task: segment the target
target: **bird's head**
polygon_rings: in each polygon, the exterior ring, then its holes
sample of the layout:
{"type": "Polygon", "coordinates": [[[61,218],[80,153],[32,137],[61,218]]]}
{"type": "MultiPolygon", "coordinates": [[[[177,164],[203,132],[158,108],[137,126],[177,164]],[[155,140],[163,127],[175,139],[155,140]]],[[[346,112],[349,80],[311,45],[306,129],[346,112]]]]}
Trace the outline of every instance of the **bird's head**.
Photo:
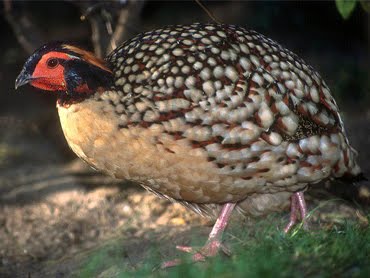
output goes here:
{"type": "Polygon", "coordinates": [[[92,53],[69,44],[57,42],[45,44],[35,51],[29,58],[24,65],[22,70],[15,82],[15,89],[28,83],[32,86],[43,90],[61,93],[61,95],[67,96],[71,98],[77,98],[89,95],[100,89],[108,89],[112,84],[113,80],[113,76],[112,72],[106,63],[102,60],[96,57],[92,53]]]}

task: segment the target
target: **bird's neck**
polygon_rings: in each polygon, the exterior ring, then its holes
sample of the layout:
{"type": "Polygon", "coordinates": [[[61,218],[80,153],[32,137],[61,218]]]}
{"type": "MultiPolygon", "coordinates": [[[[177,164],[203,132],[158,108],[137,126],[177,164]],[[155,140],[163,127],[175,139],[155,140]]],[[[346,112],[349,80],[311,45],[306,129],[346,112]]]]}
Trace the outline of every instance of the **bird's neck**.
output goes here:
{"type": "Polygon", "coordinates": [[[57,92],[58,97],[57,100],[57,106],[64,107],[69,107],[70,105],[82,102],[91,98],[97,97],[101,95],[105,90],[104,88],[100,87],[95,91],[87,92],[80,93],[72,92],[57,92]]]}

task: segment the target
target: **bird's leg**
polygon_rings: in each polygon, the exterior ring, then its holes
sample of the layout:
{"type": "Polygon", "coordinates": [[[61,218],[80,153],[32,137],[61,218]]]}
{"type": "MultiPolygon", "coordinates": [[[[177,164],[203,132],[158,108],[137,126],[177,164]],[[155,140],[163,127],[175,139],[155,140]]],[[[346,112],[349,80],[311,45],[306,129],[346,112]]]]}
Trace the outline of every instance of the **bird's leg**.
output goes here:
{"type": "Polygon", "coordinates": [[[288,233],[289,231],[297,221],[297,210],[299,210],[304,229],[307,229],[306,217],[307,215],[307,209],[304,197],[304,194],[302,190],[301,192],[297,192],[292,195],[291,198],[291,207],[290,220],[284,230],[285,233],[288,233]]]}
{"type": "Polygon", "coordinates": [[[300,213],[303,226],[304,229],[307,230],[307,223],[306,219],[307,215],[307,208],[306,203],[304,198],[304,194],[302,190],[301,192],[299,192],[295,193],[297,197],[298,206],[300,210],[300,213]]]}
{"type": "MultiPolygon", "coordinates": [[[[195,262],[204,261],[206,257],[212,257],[217,255],[220,249],[227,254],[230,252],[225,248],[221,242],[223,233],[228,223],[231,214],[235,206],[235,203],[228,203],[223,206],[221,212],[214,225],[206,243],[199,251],[195,251],[193,247],[185,246],[175,246],[178,250],[190,253],[194,253],[192,257],[192,261],[195,262]]],[[[179,259],[169,261],[165,262],[161,265],[161,268],[166,268],[178,265],[183,262],[179,259]]]]}
{"type": "Polygon", "coordinates": [[[290,220],[286,227],[285,226],[284,232],[286,233],[290,232],[289,231],[293,226],[296,222],[297,218],[297,206],[298,206],[296,193],[294,193],[291,197],[291,205],[290,220]]]}

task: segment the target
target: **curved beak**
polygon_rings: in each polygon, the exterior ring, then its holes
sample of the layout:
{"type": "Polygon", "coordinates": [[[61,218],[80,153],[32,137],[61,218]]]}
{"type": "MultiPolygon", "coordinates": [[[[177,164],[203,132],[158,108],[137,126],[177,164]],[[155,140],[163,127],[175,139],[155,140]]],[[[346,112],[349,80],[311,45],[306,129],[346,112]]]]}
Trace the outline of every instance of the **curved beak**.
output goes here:
{"type": "Polygon", "coordinates": [[[18,76],[15,81],[15,89],[16,89],[28,83],[32,80],[32,76],[23,70],[22,70],[20,74],[18,76]]]}

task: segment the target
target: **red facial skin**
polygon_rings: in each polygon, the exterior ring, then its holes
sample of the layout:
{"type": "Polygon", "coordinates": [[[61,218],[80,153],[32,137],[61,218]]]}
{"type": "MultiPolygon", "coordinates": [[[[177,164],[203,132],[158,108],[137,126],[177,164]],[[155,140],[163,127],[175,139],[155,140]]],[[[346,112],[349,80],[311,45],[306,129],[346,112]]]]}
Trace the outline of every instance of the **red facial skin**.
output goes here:
{"type": "Polygon", "coordinates": [[[31,85],[40,89],[50,91],[67,91],[66,82],[64,78],[64,68],[60,63],[55,67],[51,68],[47,65],[47,61],[52,58],[57,58],[67,60],[73,60],[70,56],[65,53],[53,51],[42,56],[42,57],[36,66],[34,71],[32,75],[32,79],[30,82],[31,85]]]}
{"type": "MultiPolygon", "coordinates": [[[[75,52],[79,57],[67,54],[63,52],[53,51],[47,53],[43,55],[37,64],[32,74],[31,78],[30,85],[43,90],[52,91],[62,91],[67,92],[67,86],[65,78],[64,66],[58,62],[56,66],[51,67],[48,64],[49,59],[59,59],[67,61],[75,59],[82,60],[94,66],[110,73],[111,71],[104,63],[104,61],[97,58],[91,53],[73,46],[67,45],[63,46],[68,50],[75,52]]],[[[84,94],[88,94],[94,91],[85,83],[83,83],[74,88],[74,92],[84,94]]]]}

